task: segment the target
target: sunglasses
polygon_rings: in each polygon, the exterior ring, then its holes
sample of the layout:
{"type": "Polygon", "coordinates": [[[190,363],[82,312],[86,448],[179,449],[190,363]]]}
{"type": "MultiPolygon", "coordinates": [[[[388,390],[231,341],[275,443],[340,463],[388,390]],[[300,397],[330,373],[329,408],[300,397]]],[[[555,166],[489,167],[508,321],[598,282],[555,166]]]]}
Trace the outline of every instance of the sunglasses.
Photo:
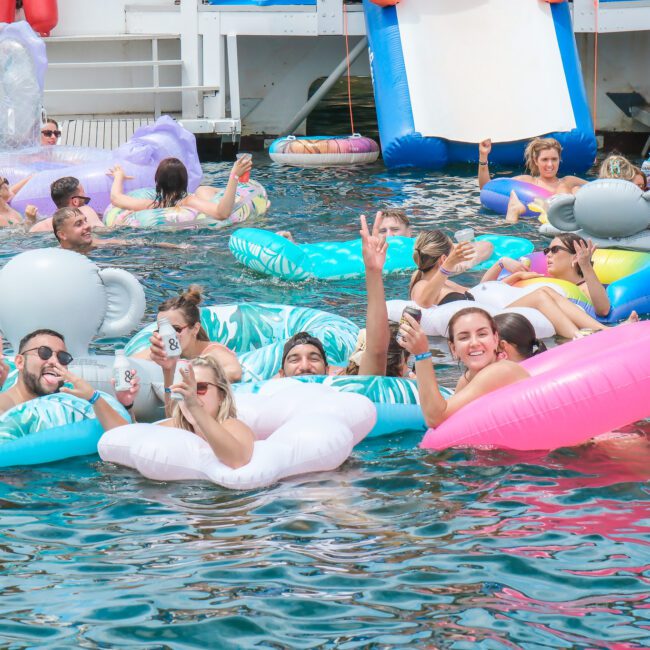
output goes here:
{"type": "Polygon", "coordinates": [[[204,396],[207,392],[209,388],[209,386],[213,386],[218,387],[217,384],[216,384],[209,382],[197,382],[196,387],[197,385],[197,387],[196,391],[198,396],[204,396]]]}
{"type": "Polygon", "coordinates": [[[88,197],[79,195],[75,195],[70,198],[72,199],[78,199],[82,201],[82,205],[86,205],[91,201],[91,197],[88,197]]]}
{"type": "Polygon", "coordinates": [[[567,252],[571,254],[575,254],[567,248],[559,245],[555,245],[553,246],[544,248],[543,251],[544,255],[546,256],[550,253],[554,255],[558,253],[559,251],[563,251],[567,252]]]}
{"type": "MultiPolygon", "coordinates": [[[[19,354],[25,355],[30,352],[36,351],[40,359],[44,361],[48,360],[53,356],[54,352],[49,346],[39,346],[39,347],[26,350],[19,354]]],[[[73,360],[72,355],[65,351],[57,351],[56,356],[59,363],[63,366],[68,366],[73,360]]]]}
{"type": "Polygon", "coordinates": [[[42,132],[40,133],[46,137],[52,137],[53,135],[57,137],[58,139],[61,135],[61,131],[59,130],[51,130],[48,129],[40,131],[42,132]]]}
{"type": "MultiPolygon", "coordinates": [[[[177,334],[178,334],[182,333],[184,329],[185,329],[191,326],[187,325],[181,326],[179,325],[172,325],[172,327],[177,334]]],[[[159,333],[159,329],[157,328],[156,328],[155,332],[159,333]]]]}

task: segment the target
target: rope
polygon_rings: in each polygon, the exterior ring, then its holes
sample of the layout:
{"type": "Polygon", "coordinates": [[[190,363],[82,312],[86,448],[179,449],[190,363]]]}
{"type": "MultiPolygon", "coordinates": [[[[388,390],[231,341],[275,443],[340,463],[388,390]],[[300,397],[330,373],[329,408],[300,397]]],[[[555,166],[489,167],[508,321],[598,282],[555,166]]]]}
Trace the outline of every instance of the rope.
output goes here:
{"type": "Polygon", "coordinates": [[[343,4],[344,27],[347,69],[347,85],[348,101],[350,117],[351,134],[355,133],[353,113],[351,94],[351,83],[350,68],[349,47],[348,26],[347,5],[343,4]]]}
{"type": "Polygon", "coordinates": [[[593,83],[593,97],[592,116],[594,131],[596,131],[597,125],[597,102],[598,80],[598,48],[599,26],[599,0],[593,0],[594,10],[594,57],[593,76],[594,74],[593,83]]]}

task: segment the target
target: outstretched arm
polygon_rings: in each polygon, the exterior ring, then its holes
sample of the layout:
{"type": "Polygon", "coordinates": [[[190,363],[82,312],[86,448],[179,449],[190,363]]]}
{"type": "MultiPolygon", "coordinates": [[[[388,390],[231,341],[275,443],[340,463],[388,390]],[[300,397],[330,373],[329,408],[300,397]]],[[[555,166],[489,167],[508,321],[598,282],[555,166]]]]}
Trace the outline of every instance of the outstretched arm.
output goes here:
{"type": "Polygon", "coordinates": [[[479,143],[479,152],[478,175],[479,190],[483,188],[485,184],[490,181],[490,177],[488,163],[488,158],[492,144],[490,139],[487,139],[479,143]]]}
{"type": "Polygon", "coordinates": [[[359,375],[375,375],[382,376],[386,375],[387,357],[390,335],[382,272],[384,266],[388,244],[385,238],[379,235],[379,231],[383,218],[382,212],[377,212],[372,229],[372,235],[369,231],[365,215],[360,216],[361,226],[362,252],[364,261],[367,295],[366,326],[366,347],[363,353],[359,369],[359,375]]]}
{"type": "Polygon", "coordinates": [[[574,249],[576,253],[576,263],[582,271],[588,296],[593,304],[596,314],[600,316],[606,316],[611,309],[611,303],[605,288],[596,275],[591,259],[596,247],[591,240],[584,244],[578,241],[574,242],[574,249]]]}
{"type": "Polygon", "coordinates": [[[152,201],[148,199],[137,198],[131,197],[124,193],[123,186],[124,180],[131,177],[126,176],[125,172],[120,165],[116,165],[106,173],[113,177],[113,181],[110,194],[110,200],[113,206],[127,210],[135,211],[149,209],[152,205],[152,201]]]}

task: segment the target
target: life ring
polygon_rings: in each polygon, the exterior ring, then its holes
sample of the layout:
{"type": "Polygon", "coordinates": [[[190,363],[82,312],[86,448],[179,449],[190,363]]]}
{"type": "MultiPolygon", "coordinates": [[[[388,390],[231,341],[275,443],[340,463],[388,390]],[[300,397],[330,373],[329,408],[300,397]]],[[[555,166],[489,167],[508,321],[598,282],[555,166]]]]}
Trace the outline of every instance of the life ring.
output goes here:
{"type": "MultiPolygon", "coordinates": [[[[252,180],[247,183],[238,184],[235,202],[230,216],[224,220],[218,220],[188,207],[157,208],[135,211],[125,210],[109,205],[103,215],[104,224],[109,227],[127,226],[141,228],[183,227],[191,226],[217,228],[242,222],[250,218],[255,218],[265,214],[269,205],[267,194],[263,186],[257,182],[252,180]]],[[[128,193],[131,197],[151,199],[152,203],[155,198],[155,190],[151,188],[144,188],[128,193]]],[[[218,203],[225,193],[225,188],[214,195],[210,202],[218,203]]]]}
{"type": "Polygon", "coordinates": [[[264,391],[257,394],[236,394],[237,414],[257,435],[252,458],[248,464],[235,470],[228,467],[218,460],[205,440],[188,431],[153,425],[128,425],[111,430],[102,436],[98,448],[101,459],[136,469],[147,478],[157,480],[207,480],[232,489],[251,489],[268,486],[283,478],[306,473],[334,470],[348,458],[354,446],[360,442],[374,426],[376,415],[375,408],[368,399],[360,395],[339,392],[325,386],[304,384],[289,379],[269,382],[264,391]]]}
{"type": "Polygon", "coordinates": [[[517,450],[548,450],[580,444],[596,436],[650,416],[650,321],[644,321],[609,329],[552,349],[523,362],[531,377],[483,396],[464,407],[439,426],[427,432],[421,444],[422,448],[438,450],[458,446],[507,448],[517,450]]]}
{"type": "Polygon", "coordinates": [[[364,137],[359,134],[355,134],[351,136],[320,136],[298,137],[291,135],[274,140],[269,147],[269,155],[274,162],[289,165],[304,167],[311,167],[365,164],[376,161],[379,155],[379,145],[370,138],[364,137]]]}
{"type": "Polygon", "coordinates": [[[526,208],[526,212],[520,216],[527,217],[539,217],[539,210],[530,209],[536,199],[540,199],[545,200],[554,195],[551,192],[534,184],[510,178],[498,178],[489,181],[480,191],[480,201],[483,206],[501,215],[506,215],[508,204],[511,192],[515,191],[516,195],[526,208]]]}

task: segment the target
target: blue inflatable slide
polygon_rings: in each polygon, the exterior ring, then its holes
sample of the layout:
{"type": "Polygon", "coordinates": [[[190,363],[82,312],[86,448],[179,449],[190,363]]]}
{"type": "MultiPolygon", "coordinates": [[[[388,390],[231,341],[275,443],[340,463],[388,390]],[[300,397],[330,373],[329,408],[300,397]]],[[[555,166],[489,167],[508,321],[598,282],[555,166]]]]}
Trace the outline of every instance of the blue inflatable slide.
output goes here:
{"type": "Polygon", "coordinates": [[[474,162],[478,160],[478,142],[491,137],[493,144],[490,162],[508,165],[521,164],[526,141],[538,135],[557,138],[563,146],[561,173],[581,173],[592,165],[596,152],[596,143],[567,3],[552,4],[538,0],[402,0],[395,6],[380,7],[369,0],[363,0],[365,11],[375,98],[384,162],[389,167],[410,166],[436,168],[455,162],[474,162]]]}

